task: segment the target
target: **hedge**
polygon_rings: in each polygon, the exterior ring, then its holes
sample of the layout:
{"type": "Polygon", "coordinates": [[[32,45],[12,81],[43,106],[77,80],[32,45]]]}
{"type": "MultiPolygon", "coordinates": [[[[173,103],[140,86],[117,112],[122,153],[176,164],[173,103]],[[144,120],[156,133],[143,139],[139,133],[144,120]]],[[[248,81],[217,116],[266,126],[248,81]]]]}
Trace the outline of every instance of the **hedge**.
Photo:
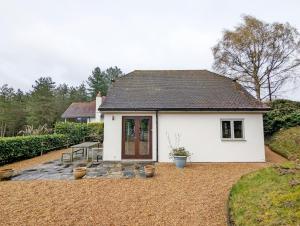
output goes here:
{"type": "Polygon", "coordinates": [[[84,123],[64,122],[59,122],[55,124],[54,132],[58,134],[63,134],[68,136],[72,144],[76,144],[85,141],[96,141],[103,142],[104,123],[84,123]]]}
{"type": "Polygon", "coordinates": [[[0,140],[0,165],[1,165],[21,160],[30,158],[41,155],[42,153],[46,153],[52,150],[59,149],[65,147],[69,145],[69,140],[68,136],[60,134],[53,134],[49,135],[24,136],[2,138],[0,140]]]}

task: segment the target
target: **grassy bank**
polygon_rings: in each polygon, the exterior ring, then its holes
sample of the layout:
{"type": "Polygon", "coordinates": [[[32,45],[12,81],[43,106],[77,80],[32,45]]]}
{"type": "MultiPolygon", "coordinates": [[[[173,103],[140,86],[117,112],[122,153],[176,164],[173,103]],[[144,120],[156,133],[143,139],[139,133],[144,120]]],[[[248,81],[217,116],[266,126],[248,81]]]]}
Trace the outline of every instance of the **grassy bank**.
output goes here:
{"type": "Polygon", "coordinates": [[[292,127],[294,128],[284,129],[280,131],[279,131],[272,136],[267,142],[267,143],[272,150],[285,157],[290,160],[293,160],[300,159],[300,127],[292,127]]]}
{"type": "Polygon", "coordinates": [[[229,199],[229,206],[231,219],[235,225],[300,225],[300,165],[297,166],[292,163],[288,163],[281,167],[269,167],[244,176],[233,186],[229,199]]]}

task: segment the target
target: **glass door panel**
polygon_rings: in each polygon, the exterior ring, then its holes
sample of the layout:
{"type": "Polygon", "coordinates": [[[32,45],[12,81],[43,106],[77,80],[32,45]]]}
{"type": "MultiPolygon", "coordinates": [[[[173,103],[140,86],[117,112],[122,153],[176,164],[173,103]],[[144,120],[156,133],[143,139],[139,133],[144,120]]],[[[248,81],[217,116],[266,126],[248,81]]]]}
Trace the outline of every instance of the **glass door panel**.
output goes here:
{"type": "Polygon", "coordinates": [[[138,122],[140,122],[139,125],[139,155],[143,156],[147,155],[146,156],[150,154],[150,124],[150,119],[148,118],[143,118],[138,122]]]}

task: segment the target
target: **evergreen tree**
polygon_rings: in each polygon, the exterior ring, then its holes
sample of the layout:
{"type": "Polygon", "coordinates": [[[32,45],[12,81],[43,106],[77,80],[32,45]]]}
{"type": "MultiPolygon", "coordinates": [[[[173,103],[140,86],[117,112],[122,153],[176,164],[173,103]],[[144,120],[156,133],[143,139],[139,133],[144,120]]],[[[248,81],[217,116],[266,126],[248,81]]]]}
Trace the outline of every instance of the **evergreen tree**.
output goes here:
{"type": "Polygon", "coordinates": [[[116,67],[111,67],[103,71],[98,67],[97,67],[92,71],[92,75],[88,77],[88,79],[87,83],[89,87],[89,92],[92,98],[96,98],[95,97],[99,91],[100,91],[102,95],[106,95],[109,88],[113,80],[117,79],[119,77],[123,76],[122,70],[115,66],[116,67]]]}
{"type": "Polygon", "coordinates": [[[76,87],[71,87],[69,91],[70,98],[70,102],[82,102],[89,101],[90,99],[88,92],[84,83],[83,82],[80,86],[76,87]]]}
{"type": "Polygon", "coordinates": [[[55,121],[57,113],[55,107],[55,99],[54,92],[55,84],[50,77],[42,77],[35,81],[35,85],[33,85],[33,90],[31,93],[27,106],[27,110],[28,114],[26,120],[29,125],[33,125],[35,127],[46,124],[49,126],[53,125],[55,121]]]}
{"type": "Polygon", "coordinates": [[[25,119],[25,96],[22,91],[18,90],[16,93],[13,88],[10,87],[9,88],[7,84],[0,87],[0,136],[12,136],[17,134],[19,130],[23,127],[25,119]]]}
{"type": "Polygon", "coordinates": [[[88,84],[89,85],[89,89],[90,94],[93,98],[96,96],[99,91],[104,95],[105,95],[108,87],[107,86],[106,76],[105,72],[101,71],[102,70],[98,67],[97,67],[92,71],[92,75],[88,77],[87,85],[88,84]]]}

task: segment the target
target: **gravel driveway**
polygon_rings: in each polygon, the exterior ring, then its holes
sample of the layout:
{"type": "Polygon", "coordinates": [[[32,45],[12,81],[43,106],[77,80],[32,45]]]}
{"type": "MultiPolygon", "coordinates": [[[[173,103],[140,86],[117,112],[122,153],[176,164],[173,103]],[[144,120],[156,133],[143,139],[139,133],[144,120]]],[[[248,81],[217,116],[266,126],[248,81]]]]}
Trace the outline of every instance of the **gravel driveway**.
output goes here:
{"type": "Polygon", "coordinates": [[[229,189],[242,175],[268,165],[261,163],[228,164],[196,164],[190,165],[183,170],[176,169],[172,164],[157,164],[157,175],[151,179],[94,179],[74,181],[9,181],[0,183],[0,224],[5,225],[226,225],[226,203],[229,189]]]}

